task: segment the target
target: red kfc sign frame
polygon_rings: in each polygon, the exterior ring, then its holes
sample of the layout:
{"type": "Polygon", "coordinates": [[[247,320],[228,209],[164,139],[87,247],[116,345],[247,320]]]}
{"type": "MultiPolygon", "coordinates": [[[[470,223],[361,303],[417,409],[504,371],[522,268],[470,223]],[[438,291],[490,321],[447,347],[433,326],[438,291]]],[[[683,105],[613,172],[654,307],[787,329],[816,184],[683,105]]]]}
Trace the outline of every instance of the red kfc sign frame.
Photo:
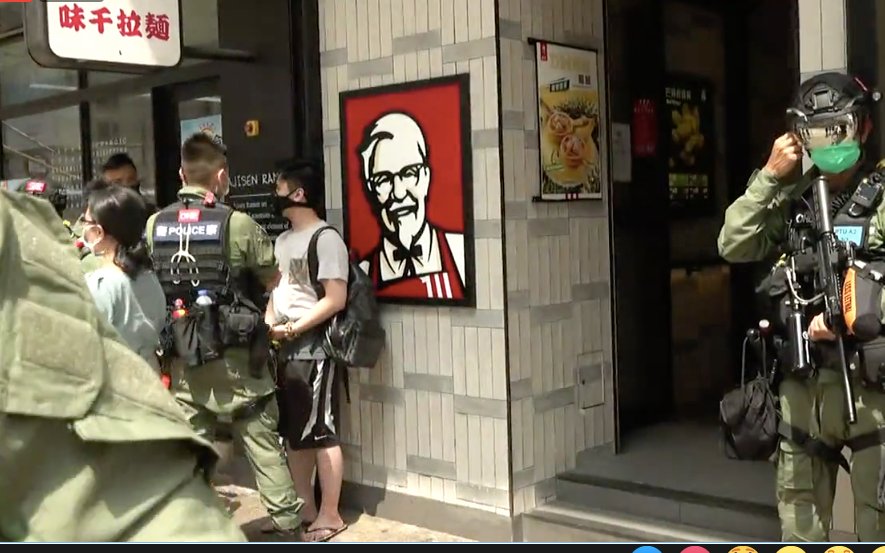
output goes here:
{"type": "Polygon", "coordinates": [[[475,306],[476,298],[473,210],[473,177],[470,114],[470,76],[465,74],[340,93],[340,115],[344,234],[347,245],[376,284],[378,301],[384,303],[449,306],[475,306]]]}

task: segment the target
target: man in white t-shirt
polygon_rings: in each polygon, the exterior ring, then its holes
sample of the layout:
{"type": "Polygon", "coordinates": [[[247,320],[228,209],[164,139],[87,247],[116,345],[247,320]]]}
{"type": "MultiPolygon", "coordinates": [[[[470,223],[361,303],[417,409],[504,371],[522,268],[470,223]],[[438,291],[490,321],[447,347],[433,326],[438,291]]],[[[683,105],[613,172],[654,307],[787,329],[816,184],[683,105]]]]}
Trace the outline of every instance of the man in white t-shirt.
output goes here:
{"type": "Polygon", "coordinates": [[[308,261],[309,245],[314,234],[329,225],[318,216],[315,208],[321,200],[324,181],[321,167],[309,162],[298,162],[283,170],[279,176],[273,201],[277,212],[291,222],[291,228],[276,238],[275,253],[282,277],[269,302],[266,319],[274,338],[283,342],[280,382],[281,434],[287,442],[290,466],[297,493],[306,500],[301,515],[306,525],[304,535],[306,541],[327,541],[347,528],[338,511],[343,475],[343,460],[338,433],[339,405],[339,369],[327,358],[320,344],[326,322],[345,307],[349,269],[348,251],[340,235],[331,227],[319,234],[316,244],[316,274],[312,276],[308,261]],[[320,510],[316,507],[311,480],[316,467],[322,493],[320,510]]]}

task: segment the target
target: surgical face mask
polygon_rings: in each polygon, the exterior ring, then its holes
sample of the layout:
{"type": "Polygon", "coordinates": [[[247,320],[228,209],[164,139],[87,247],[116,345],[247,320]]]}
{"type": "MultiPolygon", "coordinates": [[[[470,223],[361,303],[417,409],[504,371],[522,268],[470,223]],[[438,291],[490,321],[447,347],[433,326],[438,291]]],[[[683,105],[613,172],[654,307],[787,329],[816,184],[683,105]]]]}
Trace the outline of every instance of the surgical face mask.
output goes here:
{"type": "Polygon", "coordinates": [[[858,162],[861,156],[861,149],[859,143],[852,140],[836,145],[821,147],[810,151],[809,154],[813,162],[823,173],[838,174],[848,170],[858,162]]]}
{"type": "Polygon", "coordinates": [[[94,255],[98,256],[102,255],[101,253],[96,251],[96,247],[104,240],[104,233],[100,225],[96,223],[87,221],[82,234],[82,239],[83,247],[94,255]],[[102,230],[101,237],[92,242],[87,240],[87,235],[91,229],[100,229],[102,230]]]}

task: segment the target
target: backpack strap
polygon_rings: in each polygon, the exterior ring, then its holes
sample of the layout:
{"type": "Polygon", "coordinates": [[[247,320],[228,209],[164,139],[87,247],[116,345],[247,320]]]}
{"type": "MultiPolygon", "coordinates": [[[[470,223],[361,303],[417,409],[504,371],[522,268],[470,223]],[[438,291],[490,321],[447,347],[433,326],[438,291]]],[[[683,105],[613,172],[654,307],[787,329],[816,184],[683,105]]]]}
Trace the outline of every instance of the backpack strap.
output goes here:
{"type": "Polygon", "coordinates": [[[322,299],[326,291],[318,279],[318,271],[319,265],[317,247],[317,243],[320,236],[324,231],[329,230],[337,232],[336,228],[330,225],[325,225],[314,232],[310,240],[307,253],[309,273],[311,282],[317,294],[318,299],[322,299]]]}
{"type": "MultiPolygon", "coordinates": [[[[325,290],[318,278],[318,262],[317,243],[319,238],[322,233],[327,230],[331,230],[334,232],[338,232],[336,228],[327,224],[315,231],[310,240],[307,253],[308,259],[308,267],[311,282],[315,289],[318,299],[322,299],[325,294],[325,290]]],[[[351,404],[348,367],[341,365],[341,370],[347,403],[351,404]]]]}

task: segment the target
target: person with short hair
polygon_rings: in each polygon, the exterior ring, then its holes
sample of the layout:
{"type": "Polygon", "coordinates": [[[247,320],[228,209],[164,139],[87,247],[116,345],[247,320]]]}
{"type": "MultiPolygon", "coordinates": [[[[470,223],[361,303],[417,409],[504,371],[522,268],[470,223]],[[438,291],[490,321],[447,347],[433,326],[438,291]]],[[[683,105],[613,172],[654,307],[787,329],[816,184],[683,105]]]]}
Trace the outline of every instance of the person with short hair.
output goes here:
{"type": "Polygon", "coordinates": [[[328,320],[345,308],[350,265],[347,249],[340,235],[318,216],[324,184],[322,165],[308,161],[299,161],[281,171],[272,200],[277,214],[289,220],[291,228],[276,238],[275,253],[282,277],[269,302],[266,320],[274,338],[283,341],[280,383],[281,432],[288,446],[290,467],[298,494],[305,499],[303,518],[309,525],[305,533],[305,541],[327,541],[348,528],[338,512],[343,476],[343,459],[340,444],[339,383],[345,367],[337,367],[322,349],[323,330],[328,320]],[[310,481],[316,468],[321,490],[321,503],[317,510],[310,481]],[[312,275],[308,260],[308,248],[316,234],[316,274],[312,275]]]}
{"type": "Polygon", "coordinates": [[[276,383],[269,367],[268,329],[264,325],[264,293],[274,288],[279,278],[272,242],[263,227],[245,213],[234,210],[223,204],[230,188],[225,148],[201,132],[187,139],[182,146],[180,176],[184,186],[178,191],[178,201],[148,218],[146,236],[169,310],[181,316],[170,327],[175,342],[171,359],[171,389],[190,416],[190,421],[199,433],[211,439],[221,422],[230,423],[234,436],[240,440],[253,470],[261,500],[273,522],[272,531],[287,539],[300,537],[302,501],[295,492],[277,429],[279,414],[275,399],[276,383]]]}
{"type": "MultiPolygon", "coordinates": [[[[137,166],[129,154],[125,152],[121,152],[111,155],[102,166],[102,171],[101,178],[105,181],[112,184],[125,187],[133,190],[144,198],[141,188],[141,182],[137,166]]],[[[157,206],[145,198],[146,207],[150,215],[157,211],[157,206]]]]}

